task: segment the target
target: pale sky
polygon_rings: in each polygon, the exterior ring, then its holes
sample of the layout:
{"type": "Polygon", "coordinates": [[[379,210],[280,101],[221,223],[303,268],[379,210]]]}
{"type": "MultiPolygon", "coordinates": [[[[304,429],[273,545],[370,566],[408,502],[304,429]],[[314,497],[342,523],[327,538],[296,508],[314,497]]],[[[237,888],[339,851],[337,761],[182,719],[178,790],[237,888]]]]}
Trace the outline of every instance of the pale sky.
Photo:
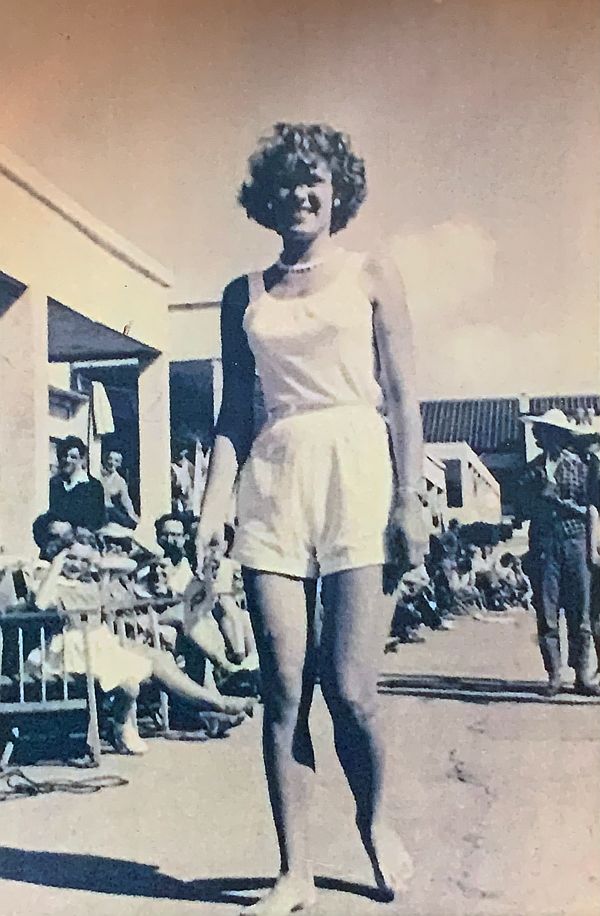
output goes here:
{"type": "Polygon", "coordinates": [[[369,199],[344,238],[350,248],[368,248],[378,237],[389,240],[403,270],[416,329],[422,396],[444,396],[599,391],[600,139],[600,0],[305,0],[301,3],[276,0],[27,0],[0,0],[4,12],[0,51],[4,142],[90,211],[175,272],[174,301],[213,299],[230,277],[263,264],[277,251],[277,239],[247,221],[235,202],[236,190],[256,140],[275,120],[326,120],[349,132],[368,165],[369,199]]]}

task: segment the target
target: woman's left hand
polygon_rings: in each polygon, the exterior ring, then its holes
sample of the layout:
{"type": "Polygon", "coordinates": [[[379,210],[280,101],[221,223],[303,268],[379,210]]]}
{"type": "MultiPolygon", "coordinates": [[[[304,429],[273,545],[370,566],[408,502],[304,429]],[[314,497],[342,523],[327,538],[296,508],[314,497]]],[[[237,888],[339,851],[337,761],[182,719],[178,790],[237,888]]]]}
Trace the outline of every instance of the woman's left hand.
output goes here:
{"type": "Polygon", "coordinates": [[[415,492],[393,508],[390,518],[388,529],[389,544],[392,562],[406,571],[419,566],[423,563],[428,547],[428,534],[423,516],[423,508],[417,494],[415,492]]]}

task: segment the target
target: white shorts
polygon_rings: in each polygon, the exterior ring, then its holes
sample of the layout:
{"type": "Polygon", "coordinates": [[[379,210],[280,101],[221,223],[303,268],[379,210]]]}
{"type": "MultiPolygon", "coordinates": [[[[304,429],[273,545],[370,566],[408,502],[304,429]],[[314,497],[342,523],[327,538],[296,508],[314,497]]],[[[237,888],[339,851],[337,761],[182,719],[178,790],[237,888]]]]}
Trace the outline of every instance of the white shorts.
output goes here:
{"type": "Polygon", "coordinates": [[[241,471],[238,501],[239,527],[235,537],[234,556],[243,565],[253,569],[296,577],[309,578],[386,562],[385,537],[392,499],[393,477],[386,424],[375,409],[367,406],[341,406],[303,412],[269,423],[256,439],[249,458],[241,471]]]}

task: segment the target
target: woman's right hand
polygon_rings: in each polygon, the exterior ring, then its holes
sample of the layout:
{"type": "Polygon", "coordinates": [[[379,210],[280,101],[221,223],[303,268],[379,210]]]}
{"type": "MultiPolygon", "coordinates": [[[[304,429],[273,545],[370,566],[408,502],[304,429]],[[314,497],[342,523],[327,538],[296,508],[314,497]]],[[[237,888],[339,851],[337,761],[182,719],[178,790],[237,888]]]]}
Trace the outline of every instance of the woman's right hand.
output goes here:
{"type": "Polygon", "coordinates": [[[220,548],[224,548],[225,544],[224,536],[225,534],[225,524],[227,513],[220,509],[212,509],[208,507],[202,509],[198,525],[196,536],[196,551],[200,563],[205,556],[210,545],[216,545],[220,548]]]}

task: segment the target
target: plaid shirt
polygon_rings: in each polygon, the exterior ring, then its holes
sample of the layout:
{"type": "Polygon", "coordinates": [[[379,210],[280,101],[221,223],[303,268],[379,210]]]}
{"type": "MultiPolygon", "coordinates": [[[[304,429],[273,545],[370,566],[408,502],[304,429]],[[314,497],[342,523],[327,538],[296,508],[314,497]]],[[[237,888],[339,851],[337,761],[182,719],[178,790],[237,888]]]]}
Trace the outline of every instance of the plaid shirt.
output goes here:
{"type": "Polygon", "coordinates": [[[518,516],[522,519],[531,518],[529,537],[531,545],[549,538],[563,540],[574,538],[585,538],[587,527],[585,510],[589,504],[588,467],[579,456],[567,449],[562,449],[556,462],[554,486],[548,479],[546,471],[546,455],[539,456],[530,463],[519,483],[518,501],[519,505],[518,516]]]}

